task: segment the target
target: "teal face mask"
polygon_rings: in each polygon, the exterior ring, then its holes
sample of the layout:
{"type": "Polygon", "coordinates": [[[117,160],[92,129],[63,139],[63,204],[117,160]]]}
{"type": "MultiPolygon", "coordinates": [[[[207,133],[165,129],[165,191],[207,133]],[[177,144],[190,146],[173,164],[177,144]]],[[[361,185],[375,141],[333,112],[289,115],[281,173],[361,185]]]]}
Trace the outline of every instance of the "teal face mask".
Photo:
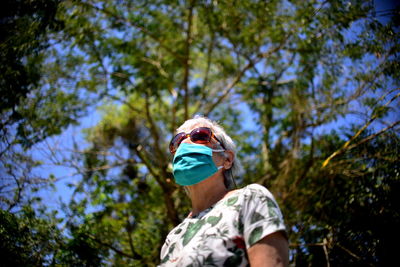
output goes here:
{"type": "Polygon", "coordinates": [[[217,167],[213,161],[212,156],[213,151],[216,152],[222,152],[225,150],[213,150],[206,146],[195,144],[181,143],[175,154],[173,161],[173,174],[175,178],[177,184],[184,186],[193,185],[198,183],[206,179],[216,173],[223,166],[217,167]]]}

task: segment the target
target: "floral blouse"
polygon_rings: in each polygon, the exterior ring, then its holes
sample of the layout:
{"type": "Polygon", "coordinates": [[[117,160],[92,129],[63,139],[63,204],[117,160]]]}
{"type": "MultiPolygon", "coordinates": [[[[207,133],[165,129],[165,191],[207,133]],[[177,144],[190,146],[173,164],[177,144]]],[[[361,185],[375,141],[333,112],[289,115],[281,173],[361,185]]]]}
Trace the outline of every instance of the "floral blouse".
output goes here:
{"type": "Polygon", "coordinates": [[[256,184],[251,184],[241,189],[234,191],[209,208],[203,211],[195,217],[188,217],[171,231],[167,237],[161,251],[161,264],[158,266],[180,266],[184,267],[195,266],[249,266],[246,250],[267,235],[279,231],[285,231],[285,228],[281,212],[272,194],[263,186],[256,184]]]}

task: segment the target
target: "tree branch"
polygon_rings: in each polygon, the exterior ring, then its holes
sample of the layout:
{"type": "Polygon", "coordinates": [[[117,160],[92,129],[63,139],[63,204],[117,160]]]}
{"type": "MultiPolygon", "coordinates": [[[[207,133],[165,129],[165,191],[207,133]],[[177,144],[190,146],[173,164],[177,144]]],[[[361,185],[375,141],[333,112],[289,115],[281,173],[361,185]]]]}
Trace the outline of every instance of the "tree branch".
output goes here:
{"type": "Polygon", "coordinates": [[[188,12],[188,26],[186,31],[185,52],[185,56],[183,66],[184,64],[184,74],[183,85],[182,85],[184,92],[184,118],[186,121],[189,117],[189,112],[188,108],[189,104],[189,86],[190,64],[190,48],[192,41],[191,33],[192,29],[193,13],[194,4],[195,0],[191,0],[188,12]]]}
{"type": "Polygon", "coordinates": [[[136,153],[141,160],[142,162],[146,166],[150,173],[157,181],[158,178],[159,180],[158,175],[147,158],[144,154],[146,153],[142,146],[140,144],[136,149],[136,153]]]}
{"type": "Polygon", "coordinates": [[[106,15],[110,16],[114,18],[119,22],[123,24],[128,24],[133,27],[138,29],[143,33],[150,37],[150,38],[154,40],[163,48],[169,53],[182,63],[184,63],[184,58],[172,50],[172,49],[165,45],[163,41],[144,27],[138,24],[131,21],[126,20],[126,19],[115,14],[110,11],[103,8],[100,8],[96,6],[91,3],[89,3],[78,1],[77,3],[80,5],[88,7],[100,12],[106,15]]]}
{"type": "Polygon", "coordinates": [[[135,112],[140,114],[142,111],[135,107],[130,103],[124,99],[122,99],[116,96],[106,93],[105,92],[104,96],[109,97],[109,98],[120,102],[127,106],[128,108],[135,112]]]}
{"type": "Polygon", "coordinates": [[[242,68],[234,78],[223,91],[220,97],[213,103],[210,106],[205,113],[205,116],[208,116],[215,108],[217,106],[230,94],[234,86],[239,82],[246,72],[248,70],[254,66],[260,61],[263,59],[267,58],[277,51],[281,49],[285,44],[291,34],[286,34],[288,35],[284,38],[283,38],[279,45],[275,47],[270,49],[266,52],[262,53],[258,53],[255,59],[248,59],[248,63],[242,68]]]}
{"type": "Polygon", "coordinates": [[[325,256],[325,257],[327,263],[327,267],[331,267],[330,266],[329,256],[327,248],[328,242],[326,238],[324,238],[323,241],[323,248],[325,256]]]}
{"type": "Polygon", "coordinates": [[[347,150],[353,149],[355,147],[359,146],[359,145],[364,143],[380,135],[390,129],[394,127],[400,123],[400,120],[399,120],[384,128],[378,132],[374,134],[370,135],[367,137],[352,145],[347,148],[347,150]]]}
{"type": "Polygon", "coordinates": [[[361,260],[361,257],[358,256],[354,253],[349,250],[338,243],[336,243],[337,246],[346,252],[350,255],[358,260],[361,260]]]}
{"type": "MultiPolygon", "coordinates": [[[[146,117],[150,125],[150,132],[152,136],[153,137],[155,150],[161,160],[161,163],[165,164],[167,161],[166,156],[165,158],[165,153],[162,152],[160,148],[159,142],[161,139],[159,135],[159,130],[154,122],[150,109],[149,97],[147,93],[146,92],[145,101],[145,109],[146,117]]],[[[165,168],[162,164],[161,169],[165,168]]]]}
{"type": "MultiPolygon", "coordinates": [[[[367,123],[362,127],[339,149],[333,153],[323,162],[322,167],[323,169],[327,166],[330,161],[330,160],[339,155],[342,154],[349,149],[351,149],[349,147],[350,143],[354,141],[374,120],[379,116],[380,111],[381,111],[397,98],[400,96],[400,93],[398,93],[386,103],[382,106],[377,108],[375,112],[367,123]]],[[[380,99],[383,99],[388,94],[384,94],[380,99]]],[[[393,126],[391,127],[393,127],[399,122],[395,122],[393,126]]],[[[389,128],[387,126],[384,130],[389,128]]],[[[364,140],[366,141],[370,140],[368,139],[369,140],[364,140]]]]}
{"type": "Polygon", "coordinates": [[[139,254],[135,252],[132,255],[125,252],[117,248],[116,248],[110,244],[106,243],[92,235],[88,234],[85,234],[86,236],[99,244],[108,248],[112,250],[116,253],[122,256],[138,260],[140,260],[144,258],[139,254]]]}
{"type": "Polygon", "coordinates": [[[178,214],[173,201],[171,195],[173,191],[172,185],[162,180],[158,174],[155,171],[150,163],[146,158],[141,152],[143,148],[142,146],[138,146],[137,150],[137,154],[144,164],[145,164],[149,171],[160,186],[164,192],[163,196],[165,201],[165,203],[167,210],[167,216],[170,221],[173,225],[177,225],[180,221],[178,214]]]}
{"type": "Polygon", "coordinates": [[[154,66],[159,70],[160,74],[166,78],[169,78],[169,74],[166,71],[161,65],[161,62],[151,59],[152,58],[143,57],[142,60],[154,66]]]}

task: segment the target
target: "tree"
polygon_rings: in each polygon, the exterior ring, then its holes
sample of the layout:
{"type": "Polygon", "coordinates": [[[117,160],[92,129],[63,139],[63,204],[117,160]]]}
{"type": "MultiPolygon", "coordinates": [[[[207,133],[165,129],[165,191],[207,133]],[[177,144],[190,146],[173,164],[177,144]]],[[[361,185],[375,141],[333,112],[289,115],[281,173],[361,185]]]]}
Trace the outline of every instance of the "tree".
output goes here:
{"type": "Polygon", "coordinates": [[[46,219],[38,218],[32,208],[26,206],[18,216],[3,210],[0,210],[0,234],[2,257],[2,266],[37,266],[51,263],[49,260],[58,247],[58,243],[61,237],[56,225],[50,222],[46,219]]]}
{"type": "MultiPolygon", "coordinates": [[[[293,218],[293,236],[298,236],[300,242],[296,244],[295,263],[301,266],[308,262],[317,265],[328,261],[331,265],[385,265],[395,258],[394,251],[389,247],[387,242],[396,238],[391,229],[398,222],[399,218],[397,203],[394,199],[399,186],[399,169],[397,157],[399,146],[399,134],[390,131],[377,137],[371,142],[365,142],[337,159],[333,164],[334,172],[330,169],[322,171],[317,168],[311,169],[309,175],[296,186],[300,188],[308,188],[296,192],[294,198],[302,201],[298,203],[292,202],[289,209],[293,212],[300,209],[302,213],[293,218]]],[[[325,140],[318,141],[316,152],[322,155],[321,159],[325,158],[330,147],[336,147],[343,142],[337,133],[331,133],[330,136],[325,136],[325,140]]],[[[362,135],[358,140],[362,140],[370,134],[370,132],[362,135]]]]}
{"type": "MultiPolygon", "coordinates": [[[[200,113],[220,121],[237,142],[246,173],[237,178],[239,184],[258,182],[268,187],[276,196],[286,218],[293,255],[291,260],[297,265],[339,265],[345,262],[380,264],[388,259],[379,240],[384,236],[374,224],[363,225],[371,234],[361,235],[357,229],[361,224],[353,214],[377,218],[385,200],[390,199],[395,190],[398,178],[395,160],[398,148],[393,145],[383,148],[383,143],[397,144],[398,136],[398,95],[399,68],[398,21],[382,25],[373,15],[373,3],[360,1],[187,1],[182,3],[173,1],[103,1],[64,1],[57,18],[64,22],[65,29],[53,38],[57,46],[50,47],[44,70],[48,85],[60,92],[72,92],[89,105],[102,100],[102,119],[97,126],[85,131],[90,147],[74,155],[76,171],[82,176],[79,183],[70,185],[75,193],[68,209],[68,229],[79,241],[89,237],[88,248],[103,248],[110,252],[99,252],[105,261],[117,265],[154,266],[158,261],[159,249],[169,229],[183,218],[190,208],[183,190],[174,184],[167,147],[175,128],[194,114],[200,113]],[[369,214],[361,203],[371,203],[378,208],[369,214]],[[368,251],[360,250],[364,241],[372,246],[368,251]],[[243,117],[247,109],[252,115],[251,121],[243,117]],[[365,194],[366,190],[373,191],[372,195],[365,194]],[[329,133],[328,128],[339,128],[329,133]],[[385,159],[379,158],[385,150],[385,159]],[[250,121],[248,127],[243,121],[250,121]]],[[[388,218],[397,218],[397,213],[391,213],[393,206],[384,211],[388,218]]],[[[380,228],[388,226],[391,219],[384,220],[380,228]]]]}
{"type": "MultiPolygon", "coordinates": [[[[49,45],[51,32],[61,31],[63,27],[63,22],[55,18],[60,0],[45,1],[41,0],[29,1],[20,0],[18,1],[7,1],[3,4],[8,7],[2,9],[0,30],[1,34],[0,44],[1,48],[0,76],[1,114],[0,130],[2,145],[0,153],[4,154],[13,142],[20,142],[25,148],[51,135],[60,132],[49,126],[40,125],[43,114],[35,110],[49,104],[44,101],[55,103],[55,95],[62,97],[59,92],[53,94],[41,89],[42,72],[41,68],[45,58],[44,54],[49,45]]],[[[66,124],[61,124],[58,128],[66,124]]]]}
{"type": "Polygon", "coordinates": [[[32,170],[42,163],[32,158],[29,149],[34,145],[46,139],[47,137],[60,134],[67,126],[77,123],[77,119],[85,113],[86,102],[82,100],[76,91],[58,90],[48,83],[48,78],[44,74],[43,70],[47,56],[49,46],[56,45],[52,37],[56,32],[60,32],[64,27],[63,22],[55,17],[61,1],[57,0],[32,0],[4,1],[5,8],[1,10],[0,41],[0,92],[1,96],[0,105],[0,169],[1,173],[0,198],[0,204],[2,208],[10,210],[25,201],[24,197],[30,189],[40,187],[49,183],[49,179],[33,175],[32,170]]]}
{"type": "Polygon", "coordinates": [[[0,42],[1,46],[1,77],[0,92],[2,96],[0,105],[2,114],[6,111],[11,110],[10,119],[21,119],[21,115],[14,110],[18,105],[21,98],[25,98],[28,94],[31,88],[36,86],[40,78],[40,64],[43,59],[40,54],[46,47],[48,43],[48,29],[54,30],[61,29],[62,23],[55,19],[58,5],[60,1],[43,1],[39,0],[33,1],[21,1],[7,1],[2,3],[8,8],[2,8],[1,19],[2,23],[0,28],[1,36],[0,42]]]}
{"type": "Polygon", "coordinates": [[[75,228],[71,231],[71,236],[67,238],[58,227],[62,220],[56,218],[57,212],[46,214],[43,210],[43,206],[36,211],[31,207],[26,205],[16,214],[4,210],[0,210],[0,247],[3,255],[2,260],[2,266],[69,266],[98,266],[104,262],[104,257],[107,256],[107,249],[103,248],[91,239],[87,229],[83,226],[75,228]]]}

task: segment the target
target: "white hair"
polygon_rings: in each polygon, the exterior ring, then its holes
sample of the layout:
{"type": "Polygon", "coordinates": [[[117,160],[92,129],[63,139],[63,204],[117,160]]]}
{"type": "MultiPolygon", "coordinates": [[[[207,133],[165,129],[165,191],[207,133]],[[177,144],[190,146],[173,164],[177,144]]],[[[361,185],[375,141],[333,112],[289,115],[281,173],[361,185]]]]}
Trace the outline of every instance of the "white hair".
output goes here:
{"type": "Polygon", "coordinates": [[[213,133],[222,144],[225,149],[232,151],[234,155],[234,159],[232,165],[230,169],[224,171],[224,180],[225,186],[229,189],[231,189],[235,183],[233,179],[238,175],[239,175],[242,170],[240,162],[236,156],[236,146],[231,137],[227,135],[224,129],[216,122],[211,120],[203,116],[197,115],[193,118],[188,120],[183,123],[176,131],[177,133],[184,132],[188,133],[193,129],[197,127],[206,127],[210,128],[213,133]]]}

